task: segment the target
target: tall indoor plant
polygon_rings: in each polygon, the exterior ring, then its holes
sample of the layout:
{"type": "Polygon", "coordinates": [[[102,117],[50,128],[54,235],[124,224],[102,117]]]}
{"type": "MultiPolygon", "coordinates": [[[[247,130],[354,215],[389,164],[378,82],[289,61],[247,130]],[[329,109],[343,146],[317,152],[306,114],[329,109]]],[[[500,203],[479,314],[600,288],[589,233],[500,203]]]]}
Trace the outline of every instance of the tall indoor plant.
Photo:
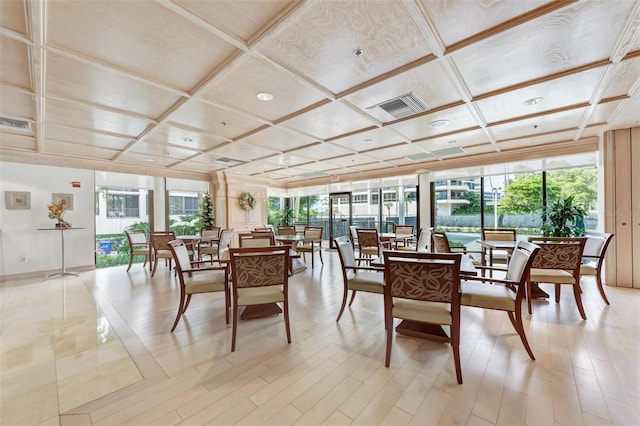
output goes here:
{"type": "Polygon", "coordinates": [[[586,210],[582,207],[574,204],[574,196],[570,196],[564,199],[558,200],[547,206],[542,215],[543,223],[541,230],[543,236],[562,237],[567,237],[578,236],[584,229],[584,218],[588,215],[586,210]]]}

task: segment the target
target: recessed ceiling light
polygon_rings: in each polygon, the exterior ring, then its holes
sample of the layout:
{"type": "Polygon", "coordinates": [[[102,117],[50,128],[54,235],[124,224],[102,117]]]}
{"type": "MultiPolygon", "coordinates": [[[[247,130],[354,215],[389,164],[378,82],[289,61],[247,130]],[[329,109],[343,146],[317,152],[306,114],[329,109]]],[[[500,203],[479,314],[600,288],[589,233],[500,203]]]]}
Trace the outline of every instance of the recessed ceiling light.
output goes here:
{"type": "Polygon", "coordinates": [[[366,139],[362,141],[364,142],[362,143],[367,144],[371,144],[373,143],[373,139],[366,139]]]}
{"type": "Polygon", "coordinates": [[[448,141],[448,144],[455,144],[458,142],[455,140],[452,140],[448,141]]]}
{"type": "Polygon", "coordinates": [[[265,92],[261,92],[256,95],[257,99],[264,101],[269,101],[273,99],[273,95],[270,93],[265,92]]]}
{"type": "Polygon", "coordinates": [[[148,158],[144,160],[147,162],[150,162],[151,163],[156,161],[153,159],[148,158]]]}
{"type": "Polygon", "coordinates": [[[354,56],[358,57],[362,55],[363,53],[362,49],[358,48],[356,48],[353,52],[354,56]]]}
{"type": "Polygon", "coordinates": [[[186,137],[181,137],[181,139],[180,137],[181,141],[186,142],[191,142],[193,141],[192,138],[186,137]]]}
{"type": "Polygon", "coordinates": [[[540,103],[543,99],[542,97],[534,97],[523,102],[524,105],[531,106],[540,103]]]}
{"type": "Polygon", "coordinates": [[[445,119],[441,120],[437,120],[430,123],[430,126],[434,128],[438,128],[448,126],[450,123],[450,121],[445,119]]]}

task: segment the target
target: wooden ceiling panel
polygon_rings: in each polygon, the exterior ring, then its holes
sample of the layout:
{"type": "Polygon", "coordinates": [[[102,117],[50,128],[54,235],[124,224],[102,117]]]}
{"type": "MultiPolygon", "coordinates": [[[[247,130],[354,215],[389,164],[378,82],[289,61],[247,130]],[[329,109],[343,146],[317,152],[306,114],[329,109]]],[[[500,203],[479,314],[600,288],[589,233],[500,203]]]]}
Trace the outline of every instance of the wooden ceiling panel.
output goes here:
{"type": "Polygon", "coordinates": [[[215,161],[221,157],[226,157],[243,161],[251,161],[260,158],[264,158],[273,155],[278,154],[278,152],[274,150],[262,147],[258,147],[240,142],[234,142],[214,149],[206,153],[206,159],[209,161],[215,161]]]}
{"type": "Polygon", "coordinates": [[[376,128],[372,130],[347,136],[343,138],[332,140],[332,143],[359,152],[366,151],[387,146],[402,144],[409,142],[409,139],[401,135],[390,127],[384,127],[382,128],[376,128]]]}
{"type": "Polygon", "coordinates": [[[287,8],[292,0],[263,1],[259,0],[218,0],[214,2],[185,0],[175,0],[176,3],[223,31],[236,37],[247,43],[252,39],[254,34],[258,33],[287,8]]]}
{"type": "Polygon", "coordinates": [[[135,137],[141,133],[151,122],[145,120],[79,104],[67,102],[51,98],[48,98],[46,102],[46,112],[47,122],[86,129],[93,129],[103,132],[107,132],[118,135],[135,137]]]}
{"type": "Polygon", "coordinates": [[[80,145],[73,143],[58,141],[48,140],[42,153],[54,153],[60,155],[90,159],[105,160],[111,160],[118,152],[114,150],[92,146],[86,145],[80,145]]]}
{"type": "Polygon", "coordinates": [[[128,151],[117,157],[117,161],[119,162],[136,164],[140,166],[153,167],[168,167],[174,164],[177,160],[172,158],[163,156],[156,156],[148,153],[142,154],[128,151]]]}
{"type": "Polygon", "coordinates": [[[52,140],[85,145],[119,151],[123,149],[131,142],[131,138],[127,138],[112,136],[91,131],[57,125],[48,123],[46,125],[46,135],[52,140]]]}
{"type": "Polygon", "coordinates": [[[320,160],[337,156],[348,155],[353,153],[353,150],[341,147],[332,143],[321,143],[295,151],[294,154],[303,156],[317,160],[320,160]]]}
{"type": "Polygon", "coordinates": [[[204,151],[225,144],[226,140],[222,137],[201,132],[179,128],[174,126],[166,125],[160,125],[155,127],[146,139],[153,142],[177,146],[198,151],[204,151]]]}
{"type": "Polygon", "coordinates": [[[283,126],[298,130],[302,132],[324,140],[333,137],[372,126],[374,123],[362,115],[348,107],[338,102],[333,102],[291,119],[283,122],[283,126]]]}
{"type": "Polygon", "coordinates": [[[440,37],[447,46],[472,36],[477,33],[484,31],[505,21],[526,13],[546,3],[545,0],[512,1],[504,2],[490,2],[479,0],[420,0],[424,9],[434,23],[440,37]]]}
{"type": "Polygon", "coordinates": [[[261,161],[265,166],[272,166],[271,169],[274,169],[280,167],[293,167],[298,166],[304,164],[310,164],[316,161],[311,158],[305,156],[290,154],[282,154],[280,155],[274,156],[266,158],[261,161]]]}
{"type": "Polygon", "coordinates": [[[491,132],[495,135],[496,139],[500,141],[517,137],[531,136],[572,129],[576,130],[587,108],[579,108],[571,110],[539,117],[516,121],[490,127],[491,132]]]}
{"type": "Polygon", "coordinates": [[[130,152],[153,155],[154,156],[161,156],[174,159],[174,161],[186,159],[198,154],[200,152],[196,151],[163,144],[155,143],[147,141],[140,141],[131,146],[130,152]]]}
{"type": "Polygon", "coordinates": [[[370,114],[378,120],[384,122],[395,120],[395,117],[376,105],[412,92],[426,104],[431,109],[452,103],[461,100],[461,97],[445,73],[439,62],[434,61],[400,74],[395,77],[365,88],[346,97],[345,99],[370,114]]]}
{"type": "Polygon", "coordinates": [[[241,140],[243,143],[266,148],[281,152],[287,151],[316,143],[317,143],[317,140],[303,135],[298,134],[282,128],[274,127],[270,127],[266,129],[242,139],[241,140]]]}
{"type": "Polygon", "coordinates": [[[625,2],[617,7],[611,7],[609,2],[578,2],[572,7],[564,8],[496,35],[452,53],[452,57],[469,89],[474,96],[536,78],[551,75],[571,68],[609,58],[627,18],[633,7],[633,2],[625,2]]]}
{"type": "Polygon", "coordinates": [[[172,165],[171,168],[173,170],[179,170],[189,172],[209,173],[223,170],[225,167],[221,165],[218,168],[216,164],[208,163],[203,163],[192,161],[186,161],[188,162],[183,162],[172,165]]]}
{"type": "Polygon", "coordinates": [[[602,94],[602,99],[628,94],[633,86],[638,83],[638,79],[640,74],[640,57],[631,59],[612,65],[611,64],[610,76],[608,85],[602,94]]]}
{"type": "Polygon", "coordinates": [[[26,89],[31,89],[28,45],[10,38],[0,36],[0,51],[2,55],[0,62],[0,82],[17,86],[26,89]]]}
{"type": "Polygon", "coordinates": [[[447,110],[439,111],[429,114],[421,116],[412,120],[403,121],[395,124],[389,126],[411,140],[414,140],[422,138],[469,128],[477,127],[478,123],[465,104],[447,110]],[[441,120],[449,120],[447,125],[433,127],[438,123],[432,124],[431,123],[443,121],[441,120]]]}
{"type": "Polygon", "coordinates": [[[399,0],[377,1],[343,0],[343,1],[317,2],[288,27],[279,29],[273,36],[267,36],[261,47],[262,52],[291,69],[296,70],[335,93],[348,89],[431,53],[419,29],[406,12],[399,0]],[[353,52],[357,49],[362,49],[362,55],[356,57],[353,52]]]}
{"type": "Polygon", "coordinates": [[[176,94],[138,80],[134,80],[123,75],[109,70],[105,68],[74,60],[67,57],[52,53],[46,55],[47,61],[46,90],[47,95],[67,98],[135,113],[154,119],[158,117],[181,97],[176,94]]]}
{"type": "Polygon", "coordinates": [[[525,137],[504,141],[497,143],[502,150],[510,150],[550,143],[554,141],[568,141],[573,139],[576,133],[573,129],[568,131],[538,135],[537,136],[525,137]]]}
{"type": "Polygon", "coordinates": [[[12,133],[0,130],[0,148],[13,148],[15,149],[35,151],[37,150],[37,145],[35,137],[31,136],[12,133]]]}
{"type": "Polygon", "coordinates": [[[461,147],[466,149],[471,146],[489,143],[489,139],[487,135],[482,129],[458,133],[454,135],[447,135],[428,139],[414,144],[429,152],[434,151],[458,147],[461,147]]]}
{"type": "Polygon", "coordinates": [[[189,90],[204,78],[234,52],[235,48],[211,33],[155,2],[145,1],[117,2],[89,1],[80,2],[61,1],[47,3],[47,41],[88,57],[92,57],[113,65],[184,90],[189,90]]]}
{"type": "Polygon", "coordinates": [[[0,115],[15,118],[26,120],[35,120],[35,114],[33,109],[34,105],[34,99],[33,95],[24,91],[16,89],[10,86],[0,86],[0,115]]]}
{"type": "MultiPolygon", "coordinates": [[[[390,159],[407,157],[405,156],[424,154],[426,150],[418,144],[402,144],[404,145],[395,146],[392,148],[384,149],[384,148],[366,152],[366,155],[373,158],[377,160],[386,161],[390,159]]],[[[410,162],[412,160],[406,160],[410,162]]]]}
{"type": "Polygon", "coordinates": [[[169,124],[174,123],[178,125],[178,127],[185,126],[206,131],[215,135],[231,139],[235,138],[265,125],[263,122],[237,114],[230,110],[222,108],[200,101],[196,99],[192,99],[172,115],[169,124]]]}
{"type": "Polygon", "coordinates": [[[0,2],[0,26],[23,35],[27,35],[25,12],[25,3],[21,0],[4,0],[0,2]]]}
{"type": "Polygon", "coordinates": [[[588,103],[595,92],[600,79],[605,71],[604,66],[591,70],[511,91],[475,102],[488,123],[500,121],[513,117],[519,117],[557,109],[562,107],[584,103],[588,103]],[[541,102],[534,105],[524,105],[525,101],[539,97],[544,98],[541,102]]]}
{"type": "Polygon", "coordinates": [[[329,164],[338,167],[353,167],[371,163],[378,162],[377,160],[372,157],[362,154],[355,154],[341,157],[331,158],[325,161],[329,164]]]}
{"type": "Polygon", "coordinates": [[[218,80],[199,97],[203,99],[229,106],[240,111],[250,112],[271,121],[287,116],[325,99],[323,93],[295,78],[290,74],[276,68],[267,61],[247,55],[243,60],[237,61],[223,77],[218,80]],[[271,101],[262,101],[257,99],[256,94],[266,92],[275,96],[271,101]]]}

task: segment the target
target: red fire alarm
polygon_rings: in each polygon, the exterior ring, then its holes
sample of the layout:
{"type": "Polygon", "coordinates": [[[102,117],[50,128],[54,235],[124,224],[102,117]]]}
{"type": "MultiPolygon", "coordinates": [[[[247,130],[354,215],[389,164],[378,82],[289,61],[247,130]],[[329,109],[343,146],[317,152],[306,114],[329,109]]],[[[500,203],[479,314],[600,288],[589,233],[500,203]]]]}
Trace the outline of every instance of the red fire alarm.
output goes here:
{"type": "Polygon", "coordinates": [[[80,188],[81,186],[81,182],[77,181],[73,181],[72,183],[72,187],[75,188],[80,188]]]}

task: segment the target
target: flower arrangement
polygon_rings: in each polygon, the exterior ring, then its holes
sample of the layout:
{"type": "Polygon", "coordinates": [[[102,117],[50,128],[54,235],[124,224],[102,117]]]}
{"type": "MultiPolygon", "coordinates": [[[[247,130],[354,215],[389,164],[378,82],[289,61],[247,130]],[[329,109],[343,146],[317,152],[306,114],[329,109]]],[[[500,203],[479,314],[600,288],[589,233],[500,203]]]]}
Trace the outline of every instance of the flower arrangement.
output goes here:
{"type": "Polygon", "coordinates": [[[63,218],[65,212],[64,207],[64,202],[65,201],[61,200],[56,203],[52,203],[47,206],[48,210],[48,216],[50,219],[54,219],[58,221],[56,225],[57,228],[67,228],[71,226],[68,222],[66,222],[63,218]]]}
{"type": "Polygon", "coordinates": [[[256,200],[251,193],[247,192],[246,192],[241,195],[239,199],[240,205],[241,208],[246,211],[250,211],[254,209],[256,205],[257,201],[256,200]]]}

